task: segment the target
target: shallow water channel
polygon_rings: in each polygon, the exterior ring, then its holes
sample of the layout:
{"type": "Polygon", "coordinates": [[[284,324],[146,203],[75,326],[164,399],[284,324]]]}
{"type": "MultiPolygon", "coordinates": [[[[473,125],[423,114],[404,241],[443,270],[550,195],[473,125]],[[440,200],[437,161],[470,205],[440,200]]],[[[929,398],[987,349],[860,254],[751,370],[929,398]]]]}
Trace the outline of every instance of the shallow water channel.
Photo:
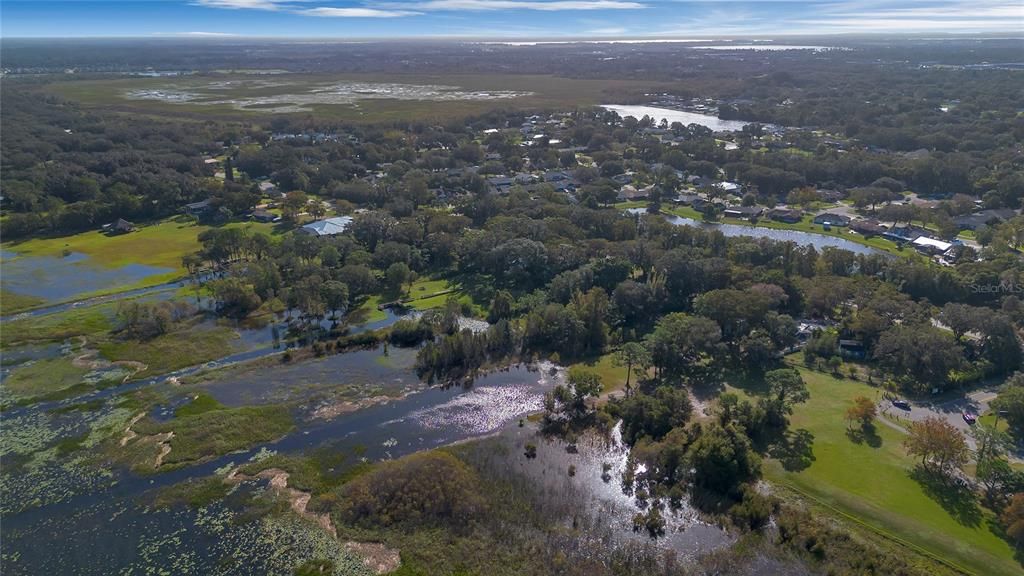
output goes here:
{"type": "MultiPolygon", "coordinates": [[[[281,453],[299,452],[324,447],[371,461],[389,459],[493,433],[525,414],[542,408],[543,394],[562,379],[562,371],[549,364],[533,367],[519,365],[481,377],[469,387],[428,388],[329,419],[303,418],[297,430],[276,441],[185,468],[148,476],[139,476],[119,470],[112,471],[109,481],[96,484],[87,492],[69,495],[62,500],[4,516],[4,574],[72,573],[81,574],[108,574],[136,570],[146,573],[216,573],[218,542],[235,537],[231,527],[220,527],[211,534],[192,511],[151,511],[140,497],[155,488],[224,471],[271,451],[281,453]],[[175,559],[188,558],[188,569],[176,569],[175,559]],[[159,543],[159,556],[150,555],[155,543],[159,543]]],[[[340,355],[366,368],[367,356],[340,355]]],[[[258,562],[242,573],[263,573],[258,562]]]]}

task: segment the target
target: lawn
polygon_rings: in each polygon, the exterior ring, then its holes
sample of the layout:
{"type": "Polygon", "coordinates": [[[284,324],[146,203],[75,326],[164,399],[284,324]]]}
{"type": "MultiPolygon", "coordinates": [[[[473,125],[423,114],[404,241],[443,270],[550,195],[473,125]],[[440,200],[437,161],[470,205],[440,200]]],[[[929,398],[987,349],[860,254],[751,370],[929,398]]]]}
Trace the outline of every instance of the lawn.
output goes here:
{"type": "Polygon", "coordinates": [[[811,394],[810,401],[797,407],[791,419],[790,430],[795,431],[805,430],[813,436],[812,456],[807,467],[793,466],[787,471],[778,460],[769,461],[765,468],[767,479],[790,487],[884,534],[891,535],[977,574],[1021,574],[1021,566],[1014,560],[1012,547],[991,530],[992,513],[962,502],[948,503],[946,508],[928,495],[910,475],[916,461],[907,456],[902,446],[903,433],[878,423],[876,440],[856,442],[847,437],[844,413],[854,397],[861,395],[876,399],[877,389],[852,380],[842,380],[800,367],[811,394]]]}
{"type": "MultiPolygon", "coordinates": [[[[588,359],[583,360],[573,364],[571,367],[580,367],[589,371],[597,374],[601,377],[603,393],[615,392],[623,389],[626,380],[627,370],[625,366],[616,366],[614,363],[615,352],[610,352],[603,355],[588,359]]],[[[637,377],[635,373],[631,376],[631,384],[635,384],[637,377]]]]}

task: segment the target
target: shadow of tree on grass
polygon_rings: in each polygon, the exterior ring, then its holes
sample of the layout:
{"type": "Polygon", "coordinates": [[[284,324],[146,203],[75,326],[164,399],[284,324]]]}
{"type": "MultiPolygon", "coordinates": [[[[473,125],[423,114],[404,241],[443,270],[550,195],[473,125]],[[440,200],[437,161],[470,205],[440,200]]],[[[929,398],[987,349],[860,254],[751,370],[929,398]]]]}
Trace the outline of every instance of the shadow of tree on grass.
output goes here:
{"type": "Polygon", "coordinates": [[[928,468],[918,464],[911,473],[911,478],[918,482],[926,494],[938,503],[960,524],[971,527],[979,526],[983,516],[977,496],[968,484],[961,479],[928,468]]]}
{"type": "Polygon", "coordinates": [[[812,464],[815,459],[813,452],[814,435],[809,431],[803,428],[795,430],[788,430],[775,442],[768,448],[768,454],[773,458],[778,459],[786,471],[796,472],[804,470],[812,464]]]}
{"type": "Polygon", "coordinates": [[[846,435],[851,441],[857,444],[865,443],[872,448],[878,448],[882,446],[882,438],[878,435],[877,430],[874,424],[868,423],[856,428],[847,428],[846,435]]]}

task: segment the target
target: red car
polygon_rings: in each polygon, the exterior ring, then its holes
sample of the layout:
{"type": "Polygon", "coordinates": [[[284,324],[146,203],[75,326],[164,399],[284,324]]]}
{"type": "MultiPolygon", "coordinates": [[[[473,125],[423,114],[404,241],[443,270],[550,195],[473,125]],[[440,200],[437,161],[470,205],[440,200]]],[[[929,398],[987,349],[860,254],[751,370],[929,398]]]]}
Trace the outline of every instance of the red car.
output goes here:
{"type": "Polygon", "coordinates": [[[977,420],[977,416],[971,412],[965,411],[962,414],[964,421],[970,425],[974,425],[977,420]]]}

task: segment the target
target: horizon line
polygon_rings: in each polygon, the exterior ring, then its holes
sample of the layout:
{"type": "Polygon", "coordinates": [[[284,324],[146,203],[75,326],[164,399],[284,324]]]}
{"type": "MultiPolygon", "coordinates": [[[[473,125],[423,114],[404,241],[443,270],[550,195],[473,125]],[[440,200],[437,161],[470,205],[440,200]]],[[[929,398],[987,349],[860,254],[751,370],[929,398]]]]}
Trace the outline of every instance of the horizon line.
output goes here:
{"type": "Polygon", "coordinates": [[[263,40],[405,41],[430,40],[500,44],[537,42],[560,43],[601,43],[624,42],[649,43],[685,43],[711,41],[750,40],[771,40],[787,38],[819,38],[825,36],[891,38],[951,37],[1002,40],[1024,40],[1024,33],[1016,29],[1003,31],[971,32],[941,31],[899,32],[873,32],[859,31],[837,32],[810,32],[769,34],[717,34],[713,35],[691,34],[686,37],[660,35],[638,36],[634,35],[606,36],[492,36],[449,35],[367,36],[297,36],[275,35],[246,35],[223,33],[174,32],[143,35],[110,35],[88,36],[46,35],[28,36],[9,36],[0,34],[0,40],[185,40],[202,41],[263,40]]]}

